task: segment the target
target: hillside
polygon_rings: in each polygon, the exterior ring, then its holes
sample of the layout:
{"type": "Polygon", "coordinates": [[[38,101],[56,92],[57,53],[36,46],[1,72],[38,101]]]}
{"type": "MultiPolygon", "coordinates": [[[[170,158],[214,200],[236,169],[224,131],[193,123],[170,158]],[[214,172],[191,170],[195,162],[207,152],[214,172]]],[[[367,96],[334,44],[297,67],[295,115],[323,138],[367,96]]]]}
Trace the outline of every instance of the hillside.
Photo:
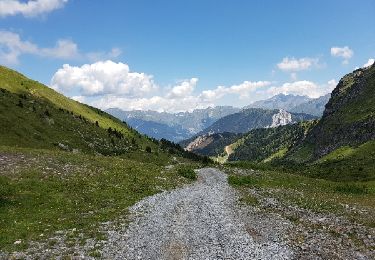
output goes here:
{"type": "Polygon", "coordinates": [[[280,126],[273,128],[254,129],[244,135],[233,143],[229,145],[229,149],[225,149],[230,152],[228,159],[228,161],[232,161],[245,160],[257,162],[266,162],[274,159],[283,157],[287,153],[289,149],[303,140],[308,132],[318,121],[307,121],[294,124],[280,126]]]}
{"type": "Polygon", "coordinates": [[[233,133],[217,133],[215,134],[208,134],[195,137],[180,142],[180,145],[187,150],[201,155],[210,156],[215,156],[222,153],[224,149],[227,145],[231,144],[243,135],[239,134],[233,133]]]}
{"type": "Polygon", "coordinates": [[[254,162],[260,164],[256,167],[271,167],[271,169],[284,170],[313,177],[324,178],[338,181],[375,180],[375,105],[375,65],[370,67],[359,69],[343,77],[333,92],[325,110],[322,118],[314,123],[303,123],[266,129],[257,129],[251,131],[225,149],[229,153],[228,160],[254,162]]]}
{"type": "Polygon", "coordinates": [[[156,146],[152,142],[135,131],[130,129],[126,124],[104,112],[97,109],[80,103],[70,99],[43,85],[5,67],[0,67],[0,136],[1,134],[0,145],[36,148],[59,149],[71,151],[107,154],[119,154],[131,150],[143,149],[147,146],[156,146]]]}
{"type": "MultiPolygon", "coordinates": [[[[0,231],[0,259],[12,259],[11,252],[23,252],[27,249],[32,259],[52,259],[72,255],[71,251],[93,239],[104,240],[101,230],[104,222],[126,219],[129,207],[144,197],[191,182],[195,178],[194,167],[198,167],[198,163],[193,161],[208,160],[183,150],[180,146],[165,140],[158,141],[140,134],[112,116],[98,109],[74,101],[41,84],[5,67],[0,67],[0,231]],[[57,248],[57,252],[51,252],[57,248]]],[[[90,248],[90,254],[97,255],[96,248],[90,248]]],[[[17,255],[16,259],[29,258],[17,255]]]]}
{"type": "Polygon", "coordinates": [[[375,67],[373,64],[371,67],[359,69],[343,77],[333,91],[322,117],[318,124],[309,132],[304,142],[296,148],[288,157],[289,159],[301,162],[312,161],[316,160],[328,154],[341,147],[349,146],[354,148],[371,140],[375,139],[375,67]]]}
{"type": "Polygon", "coordinates": [[[259,128],[274,127],[307,120],[315,119],[316,117],[310,115],[299,113],[290,113],[283,110],[268,110],[257,108],[248,108],[250,109],[245,109],[237,113],[229,115],[220,119],[207,128],[202,131],[199,135],[210,133],[221,133],[225,132],[236,133],[245,133],[253,129],[259,128]]]}
{"type": "Polygon", "coordinates": [[[176,142],[189,138],[206,128],[219,119],[230,114],[238,112],[241,109],[228,106],[217,106],[217,107],[202,109],[196,109],[190,112],[184,112],[174,113],[151,111],[142,111],[138,110],[130,111],[125,111],[115,108],[105,110],[110,114],[128,123],[131,127],[136,128],[142,133],[147,134],[154,138],[159,139],[164,138],[176,142]],[[140,127],[140,122],[142,122],[142,127],[140,127]],[[163,131],[168,130],[167,133],[163,131]],[[148,129],[154,129],[151,131],[148,129]]]}

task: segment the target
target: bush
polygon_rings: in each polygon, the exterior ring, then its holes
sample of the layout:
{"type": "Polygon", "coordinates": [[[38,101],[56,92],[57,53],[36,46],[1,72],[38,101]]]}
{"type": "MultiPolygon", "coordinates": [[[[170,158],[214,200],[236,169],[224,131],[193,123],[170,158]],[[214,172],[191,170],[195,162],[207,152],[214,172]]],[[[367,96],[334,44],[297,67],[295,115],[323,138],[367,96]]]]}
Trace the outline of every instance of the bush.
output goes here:
{"type": "Polygon", "coordinates": [[[356,194],[366,194],[369,192],[367,186],[363,185],[364,184],[346,183],[348,184],[342,184],[335,186],[334,190],[337,192],[343,193],[356,194]]]}
{"type": "Polygon", "coordinates": [[[146,146],[145,150],[147,153],[151,153],[151,151],[152,151],[150,146],[146,146]]]}
{"type": "Polygon", "coordinates": [[[191,168],[187,167],[182,167],[177,170],[178,174],[184,177],[192,180],[196,180],[197,179],[197,175],[195,171],[191,168]]]}
{"type": "Polygon", "coordinates": [[[228,182],[230,185],[237,186],[256,186],[258,183],[256,179],[254,177],[250,176],[242,176],[230,175],[228,178],[228,182]]]}
{"type": "Polygon", "coordinates": [[[8,180],[4,177],[0,176],[0,201],[6,199],[6,197],[10,195],[12,191],[11,185],[10,185],[8,180]]]}

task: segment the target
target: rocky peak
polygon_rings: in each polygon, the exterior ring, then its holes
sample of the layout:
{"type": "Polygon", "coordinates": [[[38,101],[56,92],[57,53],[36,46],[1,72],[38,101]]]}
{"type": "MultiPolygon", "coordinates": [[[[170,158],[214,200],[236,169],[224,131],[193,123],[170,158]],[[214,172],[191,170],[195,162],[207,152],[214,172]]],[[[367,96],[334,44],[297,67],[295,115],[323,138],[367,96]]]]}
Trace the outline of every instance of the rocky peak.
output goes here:
{"type": "Polygon", "coordinates": [[[279,109],[279,112],[273,115],[272,118],[272,123],[270,126],[271,128],[279,126],[286,125],[292,123],[292,114],[283,109],[279,109]]]}

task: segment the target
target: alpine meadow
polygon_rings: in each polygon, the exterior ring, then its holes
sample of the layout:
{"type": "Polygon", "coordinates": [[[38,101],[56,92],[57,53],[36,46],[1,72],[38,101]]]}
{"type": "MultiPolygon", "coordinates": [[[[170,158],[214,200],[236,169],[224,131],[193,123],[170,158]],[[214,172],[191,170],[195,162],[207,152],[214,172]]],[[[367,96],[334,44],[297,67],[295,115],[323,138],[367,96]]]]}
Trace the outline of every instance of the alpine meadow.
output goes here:
{"type": "Polygon", "coordinates": [[[375,2],[371,0],[264,1],[146,1],[0,0],[0,259],[317,259],[375,259],[375,26],[375,2]]]}

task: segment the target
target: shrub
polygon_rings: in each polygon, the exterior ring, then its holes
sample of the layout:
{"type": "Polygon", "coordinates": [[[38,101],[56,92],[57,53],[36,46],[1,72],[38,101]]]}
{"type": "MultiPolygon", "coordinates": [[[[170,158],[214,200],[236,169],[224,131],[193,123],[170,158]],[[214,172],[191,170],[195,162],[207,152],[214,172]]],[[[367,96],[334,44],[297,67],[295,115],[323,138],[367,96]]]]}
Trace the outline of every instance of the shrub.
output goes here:
{"type": "Polygon", "coordinates": [[[250,176],[242,176],[230,175],[228,178],[228,182],[230,185],[237,186],[243,186],[241,185],[248,186],[256,186],[258,183],[256,179],[254,177],[250,176]]]}
{"type": "Polygon", "coordinates": [[[23,108],[23,104],[21,100],[20,99],[17,105],[18,107],[23,108]]]}
{"type": "Polygon", "coordinates": [[[366,194],[369,192],[367,186],[363,185],[365,184],[345,183],[347,184],[340,184],[336,186],[335,187],[334,189],[336,192],[354,194],[366,194]]]}
{"type": "Polygon", "coordinates": [[[10,195],[12,191],[12,189],[10,185],[8,180],[4,177],[0,176],[0,201],[3,200],[5,200],[6,196],[10,195]]]}
{"type": "Polygon", "coordinates": [[[184,177],[192,180],[196,180],[197,179],[197,175],[195,171],[192,168],[188,167],[180,167],[182,168],[178,168],[178,171],[177,169],[178,174],[184,177]]]}

